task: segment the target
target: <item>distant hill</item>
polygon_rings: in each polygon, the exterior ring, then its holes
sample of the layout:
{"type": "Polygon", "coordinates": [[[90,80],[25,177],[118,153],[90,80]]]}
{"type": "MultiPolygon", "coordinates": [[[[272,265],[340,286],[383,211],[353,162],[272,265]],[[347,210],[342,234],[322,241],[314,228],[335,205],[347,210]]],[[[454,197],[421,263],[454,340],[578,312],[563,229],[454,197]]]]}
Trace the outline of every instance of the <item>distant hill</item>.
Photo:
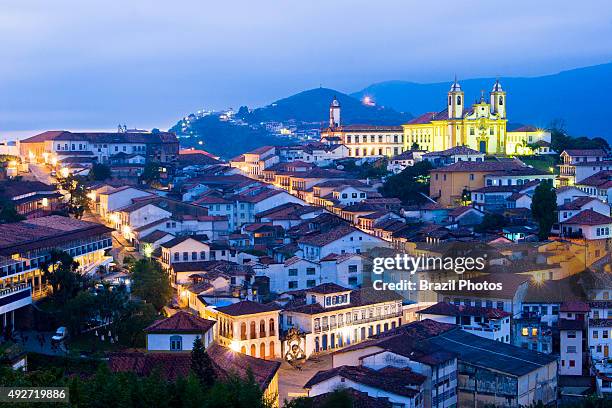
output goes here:
{"type": "Polygon", "coordinates": [[[254,109],[246,118],[250,123],[257,123],[265,121],[274,121],[285,122],[289,120],[294,120],[298,122],[319,123],[327,123],[329,115],[329,106],[335,95],[341,106],[341,122],[347,124],[400,124],[412,118],[410,114],[398,112],[392,109],[380,106],[369,106],[362,104],[360,100],[340,92],[326,88],[315,88],[288,97],[261,108],[254,109]]]}
{"type": "Polygon", "coordinates": [[[298,128],[317,128],[327,123],[329,115],[329,106],[335,95],[341,105],[341,120],[343,124],[400,124],[410,119],[411,115],[382,107],[366,106],[359,100],[335,90],[323,88],[318,88],[302,92],[277,101],[267,106],[255,109],[248,113],[242,108],[237,115],[246,124],[222,121],[217,114],[198,118],[192,116],[185,132],[183,132],[184,121],[180,121],[170,129],[180,136],[190,136],[181,138],[181,146],[186,147],[204,148],[208,151],[225,159],[231,158],[245,152],[264,145],[284,145],[292,143],[290,139],[272,134],[259,124],[263,122],[290,122],[298,128]]]}
{"type": "MultiPolygon", "coordinates": [[[[507,114],[510,122],[528,124],[545,127],[554,119],[563,119],[570,134],[577,136],[602,137],[612,141],[612,127],[609,123],[612,113],[612,105],[610,101],[612,94],[612,63],[564,71],[557,74],[528,78],[501,77],[500,81],[507,94],[507,114]]],[[[410,112],[415,115],[428,111],[441,110],[445,107],[446,96],[453,78],[446,82],[425,84],[403,81],[390,81],[374,84],[350,95],[358,99],[366,95],[373,97],[377,103],[402,111],[410,112]]],[[[460,79],[458,79],[465,94],[466,103],[470,103],[480,96],[480,91],[484,90],[487,97],[496,78],[460,79]]]]}

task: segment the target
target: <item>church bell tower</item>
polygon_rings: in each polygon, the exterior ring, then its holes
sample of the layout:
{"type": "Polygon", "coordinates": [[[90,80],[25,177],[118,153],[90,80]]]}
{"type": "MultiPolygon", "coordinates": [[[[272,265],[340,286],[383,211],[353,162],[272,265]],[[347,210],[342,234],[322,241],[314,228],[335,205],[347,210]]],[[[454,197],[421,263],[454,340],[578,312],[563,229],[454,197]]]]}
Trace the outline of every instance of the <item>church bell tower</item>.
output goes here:
{"type": "Polygon", "coordinates": [[[335,95],[334,98],[330,105],[329,112],[329,127],[331,128],[335,128],[340,126],[340,105],[335,95]]]}
{"type": "Polygon", "coordinates": [[[462,118],[463,114],[464,98],[464,93],[461,89],[460,85],[455,77],[454,83],[452,84],[449,92],[448,93],[448,119],[458,119],[462,118]]]}
{"type": "Polygon", "coordinates": [[[505,106],[506,100],[506,93],[503,89],[498,79],[496,81],[490,94],[490,98],[491,112],[499,115],[500,119],[506,119],[506,110],[505,106]]]}

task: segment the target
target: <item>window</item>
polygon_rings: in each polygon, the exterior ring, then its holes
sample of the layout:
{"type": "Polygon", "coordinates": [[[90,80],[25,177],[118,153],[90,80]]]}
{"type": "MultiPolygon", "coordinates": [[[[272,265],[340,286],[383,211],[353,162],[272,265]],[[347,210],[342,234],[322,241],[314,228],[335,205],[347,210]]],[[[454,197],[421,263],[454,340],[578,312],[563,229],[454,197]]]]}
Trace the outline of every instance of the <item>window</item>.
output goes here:
{"type": "Polygon", "coordinates": [[[298,287],[298,282],[296,281],[289,281],[288,284],[288,288],[291,289],[297,289],[298,287]]]}
{"type": "Polygon", "coordinates": [[[592,334],[592,338],[595,339],[597,339],[599,336],[598,337],[599,333],[597,330],[594,330],[592,334]]]}
{"type": "Polygon", "coordinates": [[[291,276],[297,276],[298,274],[298,270],[296,268],[292,268],[288,270],[288,275],[291,276]]]}
{"type": "Polygon", "coordinates": [[[171,336],[170,339],[170,350],[173,351],[181,351],[182,349],[182,337],[180,336],[171,336]]]}
{"type": "Polygon", "coordinates": [[[575,367],[575,360],[569,360],[569,367],[575,367]]]}
{"type": "Polygon", "coordinates": [[[309,287],[312,287],[316,286],[316,281],[314,280],[307,280],[306,284],[308,288],[309,287]]]}
{"type": "Polygon", "coordinates": [[[351,273],[355,273],[359,270],[358,269],[357,265],[349,265],[348,268],[348,272],[351,273]]]}
{"type": "Polygon", "coordinates": [[[568,331],[567,336],[567,338],[576,338],[576,331],[568,331]]]}
{"type": "Polygon", "coordinates": [[[306,269],[306,274],[309,275],[315,275],[315,268],[311,267],[310,267],[306,269]]]}

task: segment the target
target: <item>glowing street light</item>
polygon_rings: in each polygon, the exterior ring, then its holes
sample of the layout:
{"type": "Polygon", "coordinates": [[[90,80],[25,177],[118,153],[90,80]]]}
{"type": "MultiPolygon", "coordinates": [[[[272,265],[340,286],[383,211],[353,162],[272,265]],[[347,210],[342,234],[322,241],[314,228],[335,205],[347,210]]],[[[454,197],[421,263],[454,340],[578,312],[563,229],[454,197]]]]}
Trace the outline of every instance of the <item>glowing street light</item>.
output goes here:
{"type": "Polygon", "coordinates": [[[231,341],[231,343],[229,345],[230,350],[234,351],[235,352],[240,352],[240,344],[236,341],[231,341]]]}

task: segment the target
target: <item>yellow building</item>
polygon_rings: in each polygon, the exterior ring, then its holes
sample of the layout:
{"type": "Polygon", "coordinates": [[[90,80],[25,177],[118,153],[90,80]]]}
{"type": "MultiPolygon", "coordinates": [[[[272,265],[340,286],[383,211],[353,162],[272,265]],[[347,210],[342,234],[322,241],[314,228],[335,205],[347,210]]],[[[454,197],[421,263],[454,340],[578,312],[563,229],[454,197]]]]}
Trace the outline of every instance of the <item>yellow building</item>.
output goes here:
{"type": "Polygon", "coordinates": [[[506,103],[506,94],[499,81],[495,82],[487,102],[483,91],[479,100],[470,107],[466,107],[464,94],[459,83],[455,80],[448,93],[447,105],[444,110],[437,112],[426,112],[403,125],[404,141],[404,150],[408,150],[416,143],[420,149],[431,151],[441,151],[456,146],[466,146],[487,154],[503,155],[522,154],[531,154],[533,150],[528,147],[533,146],[542,141],[550,144],[550,133],[534,128],[527,129],[523,128],[518,132],[507,132],[506,103]]]}

